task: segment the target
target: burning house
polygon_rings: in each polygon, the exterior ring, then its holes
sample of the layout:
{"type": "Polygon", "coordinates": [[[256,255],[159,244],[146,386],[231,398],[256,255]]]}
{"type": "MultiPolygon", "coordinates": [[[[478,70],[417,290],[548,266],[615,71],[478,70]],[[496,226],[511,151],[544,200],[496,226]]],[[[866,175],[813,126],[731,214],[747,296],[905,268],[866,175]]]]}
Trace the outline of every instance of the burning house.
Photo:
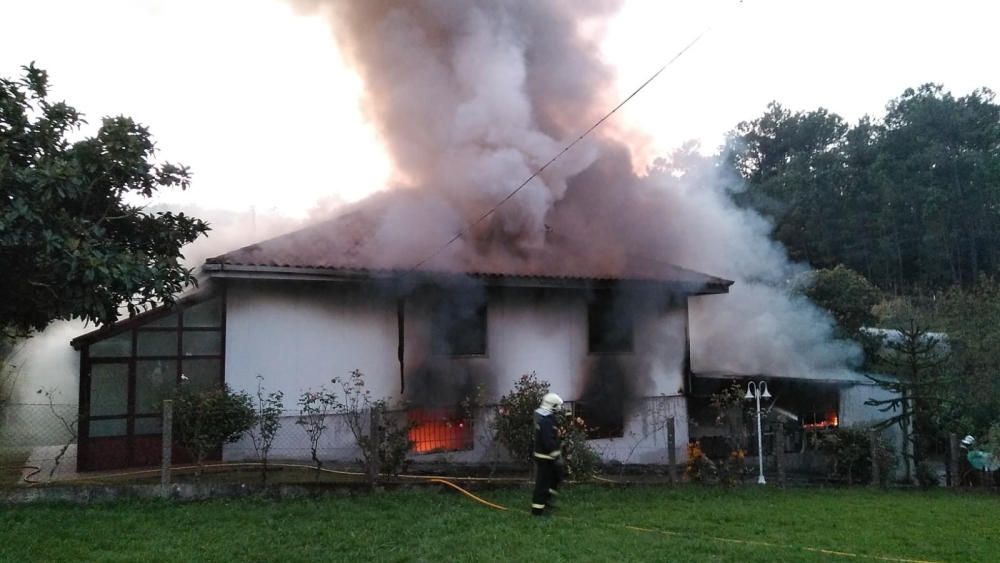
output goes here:
{"type": "MultiPolygon", "coordinates": [[[[171,308],[161,309],[74,340],[81,353],[81,418],[90,421],[81,428],[79,458],[81,470],[153,463],[159,450],[159,404],[182,379],[199,388],[222,384],[252,392],[260,375],[268,387],[294,397],[357,369],[366,375],[366,388],[393,406],[406,405],[415,455],[447,454],[452,461],[481,462],[494,453],[487,425],[491,409],[485,408],[470,417],[457,407],[466,397],[481,390],[480,401],[491,405],[525,373],[534,372],[575,404],[576,414],[585,419],[606,459],[658,462],[667,460],[665,428],[649,431],[651,412],[676,419],[678,450],[686,443],[686,383],[689,363],[687,317],[688,296],[725,293],[733,282],[663,263],[637,261],[618,271],[599,269],[582,262],[576,267],[543,261],[520,261],[502,269],[483,263],[458,268],[459,258],[448,251],[416,270],[379,249],[375,232],[384,210],[365,207],[329,221],[209,259],[201,268],[209,281],[205,290],[171,308]]],[[[293,415],[288,413],[274,449],[287,457],[309,458],[293,415]]],[[[349,433],[332,434],[321,454],[329,459],[353,460],[358,456],[349,433]]],[[[225,449],[225,459],[241,459],[255,455],[247,443],[225,449]]]]}
{"type": "MultiPolygon", "coordinates": [[[[299,11],[327,19],[344,58],[364,83],[363,108],[395,165],[392,186],[326,221],[209,259],[201,269],[208,279],[199,295],[74,340],[81,353],[79,464],[84,469],[151,463],[158,456],[158,401],[184,377],[193,385],[255,390],[257,375],[290,398],[357,369],[364,373],[372,396],[407,402],[416,454],[476,462],[485,455],[486,419],[466,417],[454,407],[473,389],[483,388],[487,404],[510,390],[518,376],[533,371],[570,402],[593,430],[594,445],[606,460],[659,464],[668,459],[662,419],[674,420],[679,461],[687,440],[692,358],[704,370],[785,375],[839,371],[858,358],[858,346],[834,339],[831,316],[787,290],[787,280],[802,271],[770,237],[771,224],[732,201],[739,184],[721,172],[713,159],[687,151],[647,167],[647,139],[606,118],[619,99],[612,70],[601,58],[601,31],[616,2],[440,2],[435,0],[346,2],[292,0],[299,11]]],[[[301,430],[286,422],[273,451],[277,457],[291,452],[301,430]]],[[[328,458],[354,459],[354,449],[335,441],[322,452],[328,458]]],[[[246,443],[225,448],[226,460],[251,456],[246,443]]],[[[349,155],[330,155],[331,171],[349,155]]]]}

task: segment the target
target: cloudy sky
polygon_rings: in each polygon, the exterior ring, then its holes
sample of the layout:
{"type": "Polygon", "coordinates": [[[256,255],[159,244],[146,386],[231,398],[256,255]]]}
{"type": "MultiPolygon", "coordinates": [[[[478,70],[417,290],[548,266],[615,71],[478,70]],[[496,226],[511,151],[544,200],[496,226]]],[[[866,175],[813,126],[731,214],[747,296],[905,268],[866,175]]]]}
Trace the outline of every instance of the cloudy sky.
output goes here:
{"type": "MultiPolygon", "coordinates": [[[[363,85],[341,60],[327,25],[317,17],[303,16],[279,0],[0,0],[0,75],[11,76],[32,59],[51,73],[53,95],[70,102],[96,122],[104,114],[127,114],[150,127],[164,157],[190,165],[196,176],[190,192],[166,196],[166,200],[243,211],[250,209],[301,217],[317,205],[356,200],[386,184],[392,167],[358,107],[363,85]]],[[[812,1],[674,2],[630,1],[607,27],[602,57],[617,70],[622,97],[707,28],[703,39],[637,98],[616,119],[650,138],[650,157],[692,138],[711,151],[737,122],[757,116],[771,99],[800,110],[824,106],[853,121],[866,113],[879,115],[887,99],[923,82],[942,82],[958,95],[983,85],[1000,91],[1000,35],[993,29],[1000,18],[1000,2],[812,1]]]]}

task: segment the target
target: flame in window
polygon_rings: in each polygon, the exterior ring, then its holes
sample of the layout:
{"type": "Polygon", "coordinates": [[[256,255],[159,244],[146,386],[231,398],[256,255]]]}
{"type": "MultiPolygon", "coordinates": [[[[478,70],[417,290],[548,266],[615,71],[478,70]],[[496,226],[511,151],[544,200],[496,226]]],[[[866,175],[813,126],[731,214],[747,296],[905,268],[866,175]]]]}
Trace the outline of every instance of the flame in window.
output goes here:
{"type": "Polygon", "coordinates": [[[835,428],[839,426],[839,417],[835,411],[829,411],[822,420],[817,420],[813,422],[803,424],[803,429],[814,429],[835,428]]]}
{"type": "Polygon", "coordinates": [[[411,424],[408,436],[413,445],[412,451],[416,453],[426,453],[468,450],[473,449],[473,422],[465,417],[455,409],[438,409],[413,409],[408,412],[408,418],[411,424]]]}

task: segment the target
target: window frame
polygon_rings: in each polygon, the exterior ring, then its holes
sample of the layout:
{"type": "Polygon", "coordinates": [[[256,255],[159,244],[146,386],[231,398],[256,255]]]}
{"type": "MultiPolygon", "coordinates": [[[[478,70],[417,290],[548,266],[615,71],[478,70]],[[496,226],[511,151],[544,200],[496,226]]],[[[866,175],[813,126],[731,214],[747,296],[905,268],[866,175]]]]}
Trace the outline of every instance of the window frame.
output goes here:
{"type": "Polygon", "coordinates": [[[78,470],[105,468],[97,457],[101,455],[101,447],[96,441],[115,439],[123,442],[123,462],[114,465],[125,467],[134,466],[141,460],[149,459],[148,452],[139,452],[138,438],[159,440],[159,434],[145,432],[136,434],[136,421],[161,417],[161,412],[140,412],[136,395],[139,382],[138,363],[153,361],[174,361],[174,386],[181,384],[185,360],[217,360],[219,364],[219,386],[225,386],[226,304],[225,288],[219,291],[209,292],[182,300],[172,305],[123,321],[98,337],[86,342],[80,347],[79,416],[78,442],[81,451],[77,461],[78,470]],[[122,415],[90,416],[92,366],[102,364],[124,364],[128,366],[126,413],[122,415]],[[176,347],[172,354],[138,355],[138,342],[140,333],[176,333],[176,347]],[[215,299],[219,300],[218,326],[208,327],[203,325],[188,327],[184,326],[184,311],[190,308],[215,299]],[[183,355],[185,332],[216,332],[220,335],[217,353],[183,355]],[[91,356],[90,351],[92,345],[127,334],[131,344],[129,354],[91,356]],[[125,434],[90,438],[90,421],[116,420],[126,420],[125,434]],[[170,325],[154,324],[176,314],[176,322],[170,325]]]}

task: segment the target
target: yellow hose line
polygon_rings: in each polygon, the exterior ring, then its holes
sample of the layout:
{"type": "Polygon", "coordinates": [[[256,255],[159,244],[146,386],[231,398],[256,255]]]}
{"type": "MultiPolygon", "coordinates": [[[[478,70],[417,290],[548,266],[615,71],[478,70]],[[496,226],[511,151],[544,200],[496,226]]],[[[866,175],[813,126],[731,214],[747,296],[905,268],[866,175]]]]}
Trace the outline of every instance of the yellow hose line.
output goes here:
{"type": "MultiPolygon", "coordinates": [[[[161,469],[149,469],[79,477],[71,479],[58,480],[49,482],[55,484],[70,484],[78,482],[97,481],[116,478],[159,474],[161,469]]],[[[404,474],[396,476],[403,479],[420,480],[447,479],[457,479],[463,481],[486,482],[507,482],[516,483],[525,482],[524,478],[484,477],[464,477],[458,478],[440,475],[413,475],[404,474]]],[[[313,465],[285,463],[268,463],[267,467],[304,469],[310,471],[318,471],[329,474],[356,477],[367,477],[367,473],[317,468],[313,465]]],[[[202,465],[202,469],[217,469],[247,467],[259,468],[264,465],[260,462],[225,462],[202,465]]],[[[188,465],[184,466],[171,466],[170,471],[187,471],[200,469],[198,465],[188,465]]],[[[43,483],[29,483],[29,485],[38,485],[43,483]]]]}
{"type": "Polygon", "coordinates": [[[458,491],[464,495],[480,503],[492,508],[502,511],[508,511],[508,508],[485,500],[475,495],[463,488],[445,479],[433,478],[428,481],[430,482],[439,483],[450,487],[458,491]]]}

